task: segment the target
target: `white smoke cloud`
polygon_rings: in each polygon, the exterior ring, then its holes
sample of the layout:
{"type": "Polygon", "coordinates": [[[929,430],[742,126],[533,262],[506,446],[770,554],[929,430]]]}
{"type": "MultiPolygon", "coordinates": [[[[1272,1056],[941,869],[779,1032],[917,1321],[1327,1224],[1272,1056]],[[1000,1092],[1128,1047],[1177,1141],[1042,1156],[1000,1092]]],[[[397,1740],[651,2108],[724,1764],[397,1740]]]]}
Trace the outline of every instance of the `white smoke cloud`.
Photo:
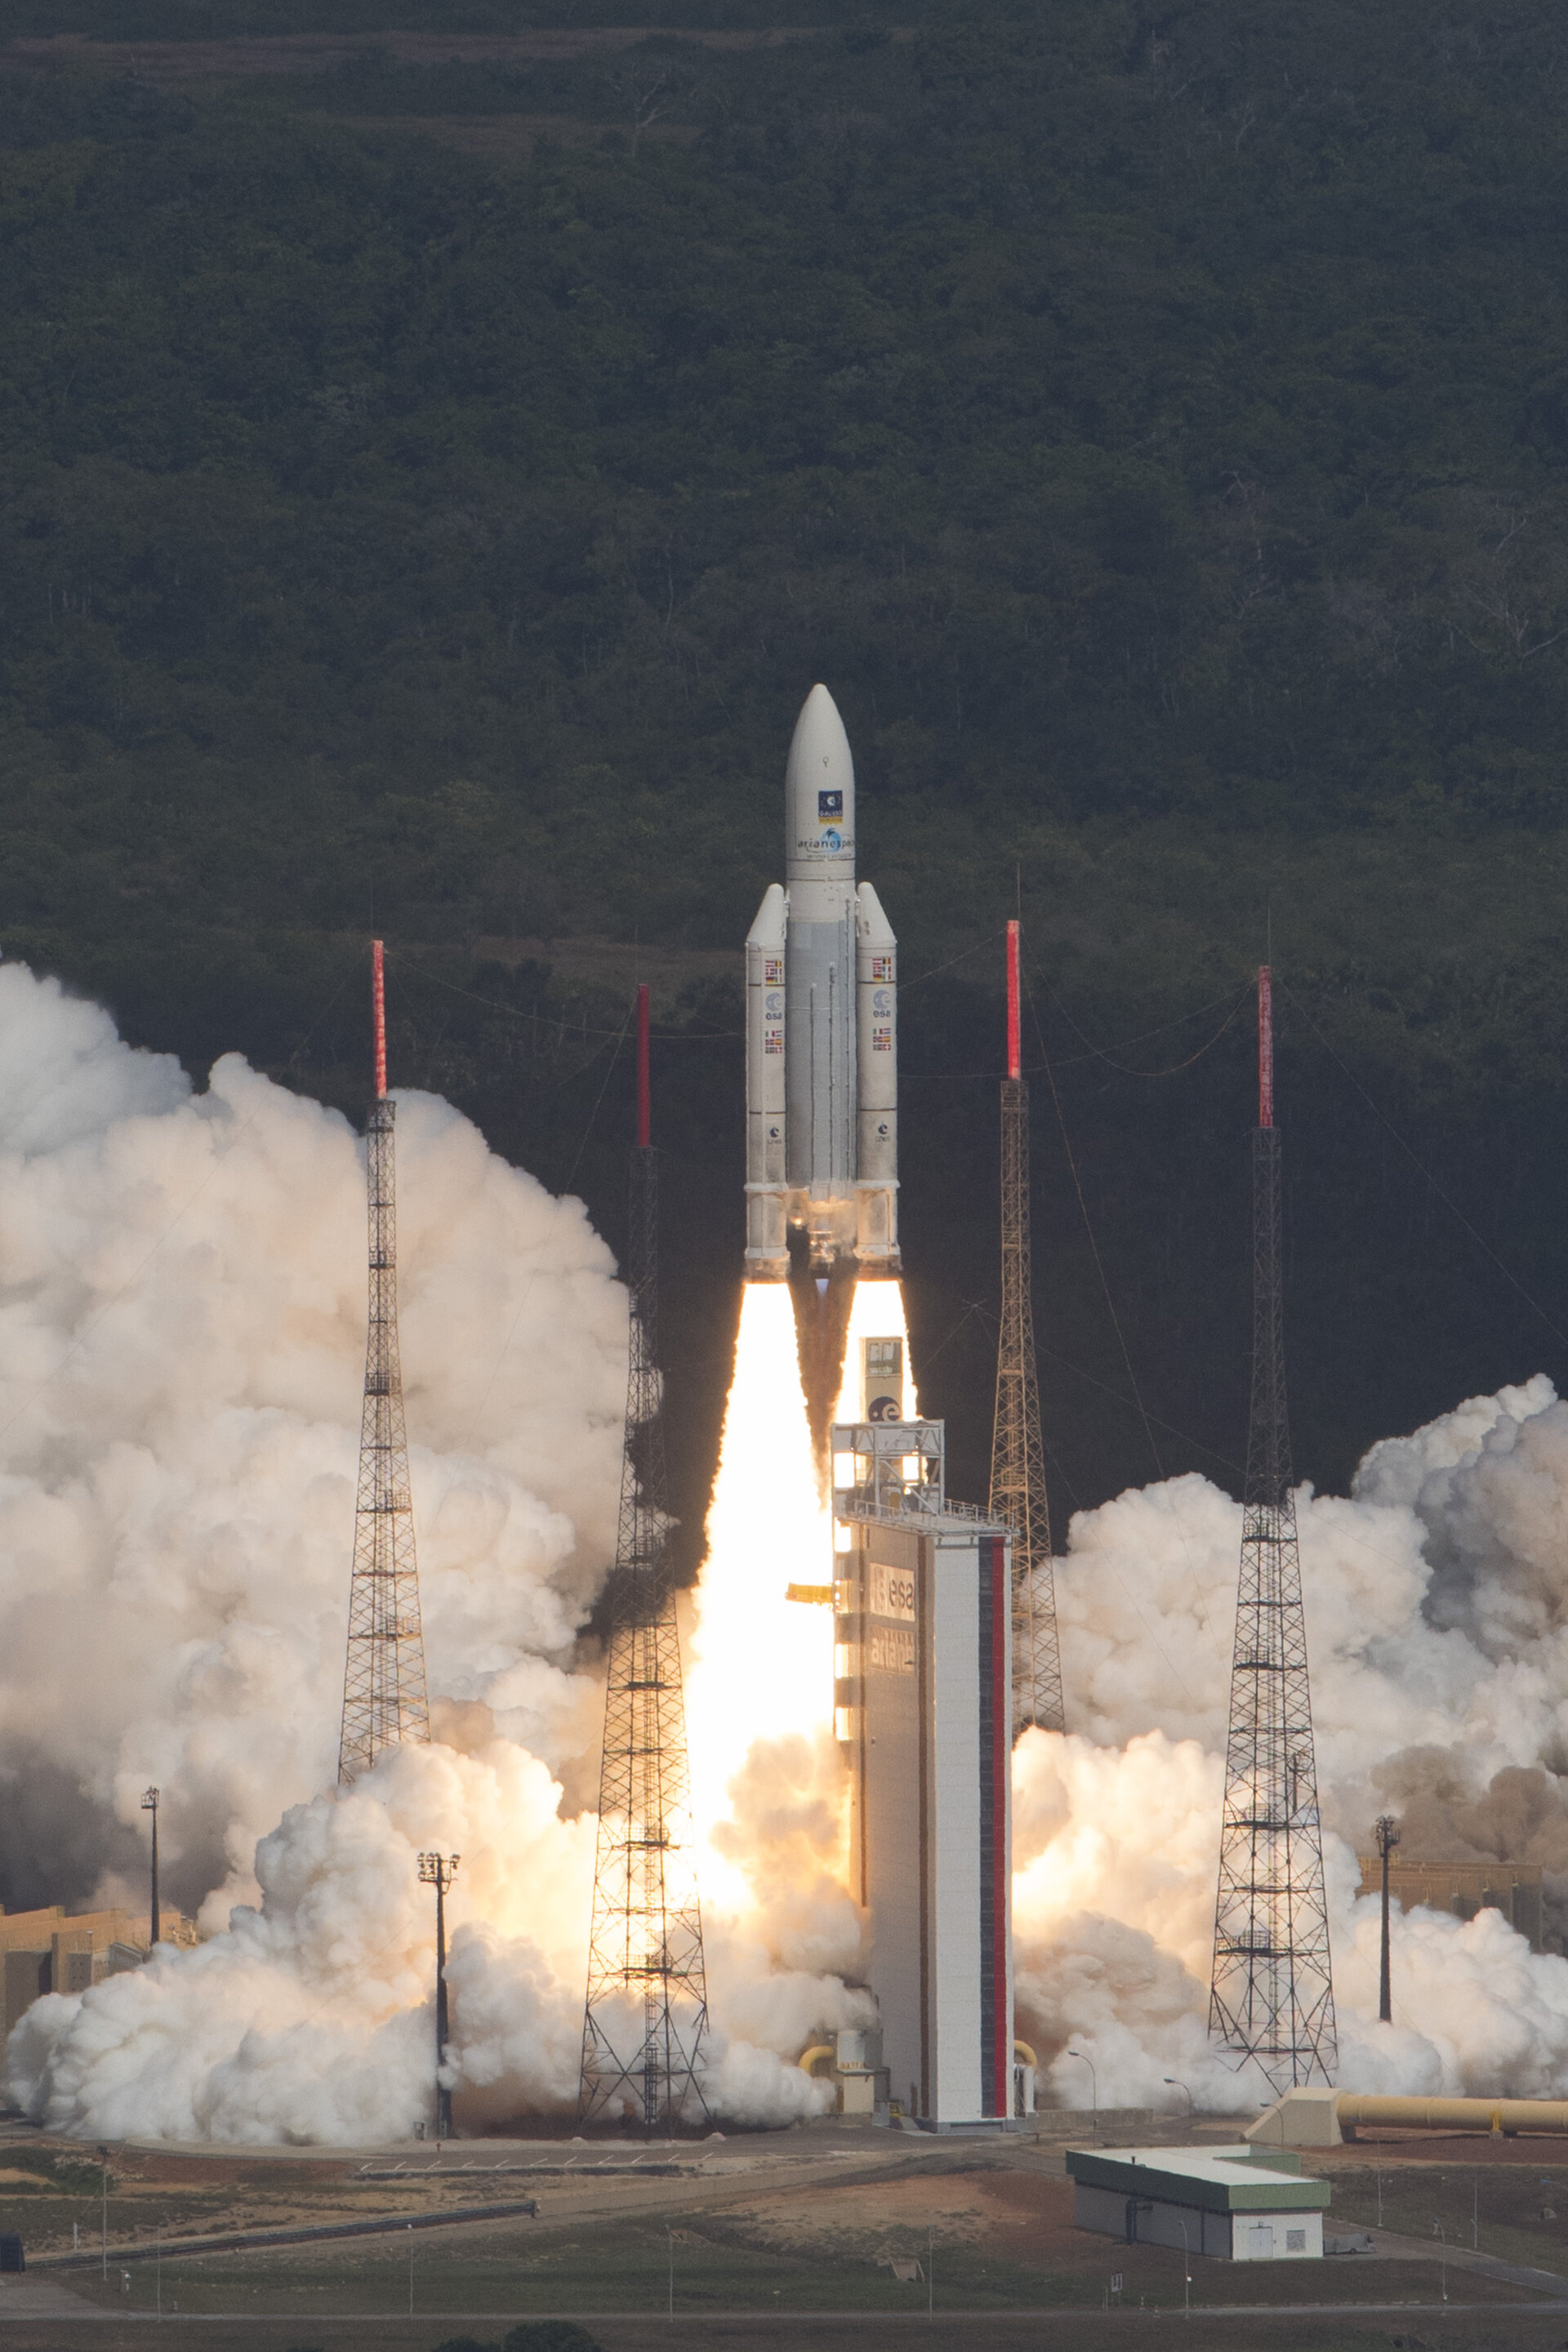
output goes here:
{"type": "MultiPolygon", "coordinates": [[[[159,1782],[171,1885],[219,1919],[249,1882],[255,1838],[333,1776],[364,1327],[363,1153],[346,1121],[225,1057],[199,1095],[168,1058],[129,1051],[102,1013],[10,964],[0,968],[0,1595],[9,1632],[1,1670],[7,1765],[53,1765],[99,1822],[99,1867],[125,1864],[141,1788],[159,1782]]],[[[584,1735],[569,1679],[578,1625],[610,1542],[624,1380],[625,1298],[583,1211],[493,1158],[471,1126],[434,1098],[411,1095],[399,1105],[399,1170],[405,1358],[427,1650],[434,1687],[491,1706],[499,1727],[563,1763],[584,1735]]]]}
{"type": "MultiPolygon", "coordinates": [[[[225,1057],[199,1093],[169,1058],[128,1050],[102,1012],[0,964],[0,1863],[11,1900],[142,1901],[140,1791],[159,1782],[170,1892],[218,1930],[204,1947],[30,2011],[7,2049],[5,2085],[37,2117],[77,2132],[355,2144],[405,2134],[430,2107],[432,1915],[415,1860],[429,1845],[464,1856],[451,1906],[449,2074],[476,2121],[570,2109],[576,2093],[602,1683],[579,1633],[612,1546],[625,1374],[625,1297],[582,1209],[495,1160],[469,1123],[430,1097],[402,1097],[398,1130],[404,1354],[436,1746],[400,1751],[342,1801],[333,1784],[364,1331],[363,1151],[346,1121],[225,1057]]],[[[1348,1498],[1300,1494],[1300,1517],[1344,2079],[1365,2087],[1568,2092],[1568,1961],[1530,1953],[1498,1916],[1410,1916],[1397,1935],[1394,2028],[1376,2025],[1375,1906],[1355,1899],[1354,1846],[1389,1805],[1444,1853],[1542,1861],[1560,1923],[1568,1911],[1568,1410],[1540,1378],[1373,1448],[1348,1498]]],[[[1059,2099],[1083,2101],[1088,2052],[1102,2104],[1198,2103],[1247,2109],[1262,2087],[1219,2063],[1206,2041],[1206,1989],[1240,1508],[1205,1480],[1186,1476],[1078,1516],[1057,1580],[1072,1737],[1028,1734],[1016,1757],[1019,2018],[1059,2099]]],[[[709,2097],[725,2116],[774,2122],[818,2111],[826,2095],[792,2063],[814,2034],[864,2019],[858,1916],[845,1890],[846,1779],[829,1721],[831,1616],[784,1594],[824,1577],[828,1536],[794,1382],[786,1296],[749,1298],[693,1656],[693,1759],[709,1853],[703,1901],[714,2021],[709,2097]]]]}
{"type": "MultiPolygon", "coordinates": [[[[1356,1900],[1356,1849],[1388,1806],[1408,1811],[1409,1851],[1542,1862],[1568,1895],[1568,1789],[1554,1769],[1568,1750],[1568,1411],[1541,1377],[1373,1448],[1345,1499],[1300,1491],[1299,1512],[1342,2053],[1340,2080],[1363,2088],[1558,2094],[1568,2081],[1568,1960],[1531,1953],[1495,1911],[1467,1924],[1436,1913],[1413,1913],[1396,1927],[1394,2028],[1377,2025],[1376,1904],[1356,1900]]],[[[1068,2042],[1094,2060],[1102,2103],[1184,2106],[1173,2075],[1203,2104],[1244,2113],[1267,2092],[1255,2072],[1237,2076],[1214,2058],[1205,2031],[1241,1509],[1206,1481],[1189,1475],[1077,1516],[1056,1574],[1072,1737],[1027,1734],[1015,1759],[1020,2029],[1036,2036],[1058,2098],[1081,2105],[1089,2084],[1068,2042]]]]}
{"type": "MultiPolygon", "coordinates": [[[[435,1746],[394,1754],[342,1801],[333,1791],[365,1338],[363,1148],[345,1120],[225,1056],[199,1093],[172,1059],[126,1048],[105,1013],[12,963],[0,966],[0,1859],[11,1907],[43,1900],[145,1903],[140,1794],[159,1783],[165,1897],[200,1909],[210,1942],[30,2011],[7,2048],[5,2088],[40,2119],[81,2134],[353,2143],[404,2136],[429,2111],[433,2076],[433,1908],[415,1867],[421,1847],[462,1853],[450,1908],[451,2077],[478,2121],[571,2108],[576,2099],[603,1683],[578,1634],[613,1548],[625,1391],[626,1297],[583,1209],[494,1158],[472,1126],[435,1097],[401,1096],[397,1127],[401,1333],[435,1746]]],[[[808,1937],[727,1932],[717,1916],[713,2093],[736,2120],[788,2120],[823,2099],[791,2062],[817,2015],[857,2009],[808,1937]]]]}

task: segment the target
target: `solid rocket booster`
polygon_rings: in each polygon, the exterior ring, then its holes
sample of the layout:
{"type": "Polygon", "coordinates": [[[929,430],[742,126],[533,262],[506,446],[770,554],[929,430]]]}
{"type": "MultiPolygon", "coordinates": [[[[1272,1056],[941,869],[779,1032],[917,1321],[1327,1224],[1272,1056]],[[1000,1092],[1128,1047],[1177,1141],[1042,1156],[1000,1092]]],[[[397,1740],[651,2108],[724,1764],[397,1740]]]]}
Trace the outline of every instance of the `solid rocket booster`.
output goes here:
{"type": "Polygon", "coordinates": [[[785,886],[770,885],[746,942],[747,1279],[784,1279],[789,1273],[788,1228],[805,1230],[814,1272],[849,1265],[868,1275],[897,1276],[897,1157],[896,940],[872,886],[855,882],[855,772],[844,726],[830,693],[818,683],[802,708],[792,741],[785,777],[785,886]]]}

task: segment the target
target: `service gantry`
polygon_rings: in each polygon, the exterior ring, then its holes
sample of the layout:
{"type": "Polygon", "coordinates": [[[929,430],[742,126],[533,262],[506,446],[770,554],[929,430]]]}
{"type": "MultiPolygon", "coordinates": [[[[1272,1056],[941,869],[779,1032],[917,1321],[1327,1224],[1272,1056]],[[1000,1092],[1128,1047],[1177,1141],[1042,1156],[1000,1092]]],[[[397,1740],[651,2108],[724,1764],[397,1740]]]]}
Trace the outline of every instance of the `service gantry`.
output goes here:
{"type": "Polygon", "coordinates": [[[366,1361],[339,1767],[339,1784],[349,1785],[370,1769],[384,1750],[405,1741],[428,1741],[429,1727],[398,1335],[395,1161],[395,1103],[387,1097],[383,943],[373,942],[373,1003],[374,1025],[374,1092],[367,1129],[369,1296],[366,1361]]]}
{"type": "Polygon", "coordinates": [[[1021,1072],[1019,922],[1010,919],[1007,926],[1007,1076],[1001,1087],[1001,1309],[989,1510],[1013,1530],[1012,1562],[1013,1664],[1013,1738],[1031,1726],[1061,1732],[1065,1723],[1047,1494],[1045,1476],[1032,1305],[1028,1086],[1021,1072]]]}
{"type": "Polygon", "coordinates": [[[1259,1118],[1253,1143],[1254,1339],[1250,1423],[1233,1664],[1210,2011],[1210,2035],[1240,2063],[1254,2059],[1276,2092],[1314,2083],[1332,2084],[1337,2045],[1298,1534],[1291,1474],[1282,1335],[1280,1137],[1274,1124],[1271,974],[1266,966],[1258,975],[1259,1118]]]}
{"type": "Polygon", "coordinates": [[[630,1159],[628,1380],[617,1545],[608,1591],[609,1655],[579,2110],[582,2118],[628,2116],[649,2130],[707,2116],[702,2078],[708,2012],[679,1634],[669,1571],[660,1375],[657,1364],[658,1160],[650,1139],[647,988],[637,994],[637,1141],[630,1159]]]}

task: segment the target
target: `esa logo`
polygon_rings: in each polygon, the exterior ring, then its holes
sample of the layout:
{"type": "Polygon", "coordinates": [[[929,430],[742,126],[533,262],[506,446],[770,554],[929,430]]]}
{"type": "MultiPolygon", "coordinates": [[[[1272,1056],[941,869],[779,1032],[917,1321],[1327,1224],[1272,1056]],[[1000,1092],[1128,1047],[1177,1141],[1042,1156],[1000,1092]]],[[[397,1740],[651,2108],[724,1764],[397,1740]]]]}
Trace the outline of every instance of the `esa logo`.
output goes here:
{"type": "Polygon", "coordinates": [[[879,1423],[895,1422],[901,1418],[900,1401],[890,1396],[881,1395],[868,1401],[867,1418],[868,1422],[879,1423]]]}
{"type": "Polygon", "coordinates": [[[843,814],[843,793],[841,789],[824,790],[818,792],[818,821],[841,820],[843,814]]]}

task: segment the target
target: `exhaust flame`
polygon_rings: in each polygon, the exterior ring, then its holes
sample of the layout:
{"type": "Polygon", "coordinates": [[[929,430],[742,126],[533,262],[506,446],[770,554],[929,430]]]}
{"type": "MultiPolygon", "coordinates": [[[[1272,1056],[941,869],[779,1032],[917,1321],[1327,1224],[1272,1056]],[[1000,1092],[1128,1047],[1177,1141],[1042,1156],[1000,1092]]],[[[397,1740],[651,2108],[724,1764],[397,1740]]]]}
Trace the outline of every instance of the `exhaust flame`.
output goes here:
{"type": "MultiPolygon", "coordinates": [[[[838,1865],[828,1874],[844,1885],[847,1781],[833,1735],[833,1616],[830,1609],[787,1600],[790,1584],[821,1587],[831,1575],[832,1535],[823,1473],[815,1458],[800,1377],[793,1297],[786,1284],[749,1284],[743,1292],[734,1368],[708,1527],[708,1555],[697,1592],[687,1691],[688,1731],[705,1910],[742,1918],[765,1906],[776,1891],[760,1884],[764,1857],[775,1858],[771,1840],[740,1832],[732,1811],[737,1783],[763,1784],[778,1771],[781,1742],[799,1744],[789,1777],[798,1793],[805,1781],[832,1814],[838,1865]]],[[[836,1419],[859,1417],[858,1342],[865,1337],[898,1337],[903,1343],[902,1411],[908,1418],[917,1411],[900,1285],[895,1281],[858,1282],[850,1308],[836,1419]]]]}
{"type": "Polygon", "coordinates": [[[793,1303],[787,1285],[746,1285],[742,1297],[734,1368],[708,1525],[708,1556],[698,1589],[686,1692],[694,1809],[702,1849],[700,1874],[705,1906],[737,1915],[752,1907],[745,1877],[714,1833],[728,1815],[730,1787],[756,1742],[795,1738],[811,1740],[832,1722],[832,1612],[786,1600],[789,1584],[821,1582],[831,1553],[827,1515],[820,1496],[798,1370],[793,1303]]]}

